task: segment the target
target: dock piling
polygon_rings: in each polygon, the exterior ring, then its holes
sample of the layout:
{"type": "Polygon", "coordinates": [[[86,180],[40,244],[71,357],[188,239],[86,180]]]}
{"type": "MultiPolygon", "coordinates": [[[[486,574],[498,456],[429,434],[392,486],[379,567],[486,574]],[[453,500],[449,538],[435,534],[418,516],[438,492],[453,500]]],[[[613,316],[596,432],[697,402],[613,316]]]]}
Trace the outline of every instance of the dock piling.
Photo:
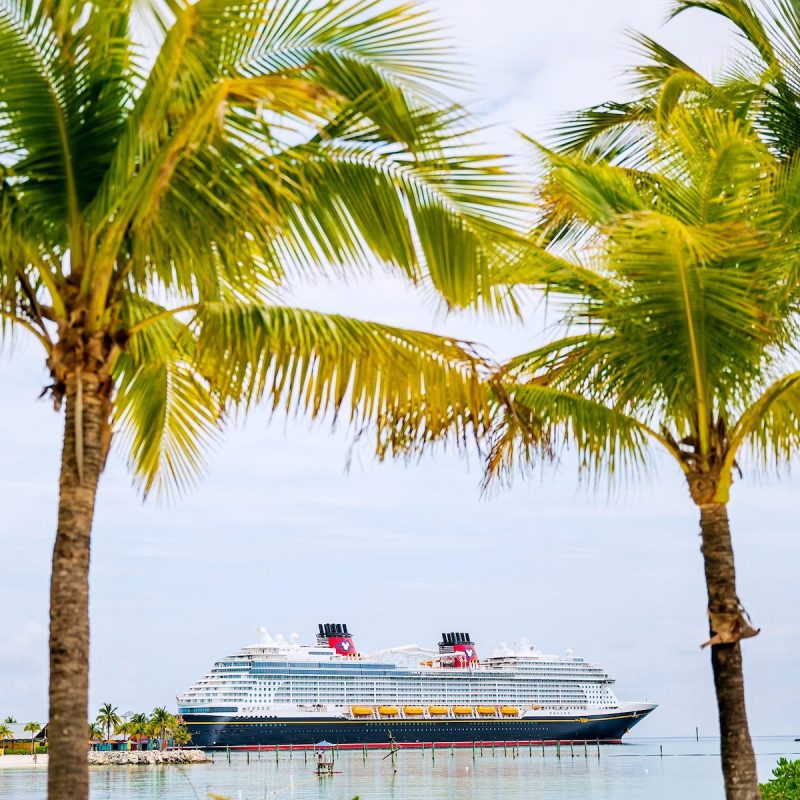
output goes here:
{"type": "Polygon", "coordinates": [[[561,759],[561,741],[557,739],[556,744],[556,752],[557,758],[561,759]]]}

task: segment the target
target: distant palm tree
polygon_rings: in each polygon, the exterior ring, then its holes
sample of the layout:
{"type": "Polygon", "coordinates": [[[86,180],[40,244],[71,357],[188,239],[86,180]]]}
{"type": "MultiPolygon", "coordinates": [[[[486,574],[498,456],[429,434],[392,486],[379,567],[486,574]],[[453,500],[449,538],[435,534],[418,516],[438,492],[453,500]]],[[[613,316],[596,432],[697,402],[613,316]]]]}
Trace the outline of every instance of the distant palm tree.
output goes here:
{"type": "Polygon", "coordinates": [[[104,729],[106,741],[110,740],[112,731],[120,725],[121,719],[117,714],[118,708],[113,706],[109,703],[105,703],[100,709],[96,718],[96,722],[104,729]]]}
{"type": "Polygon", "coordinates": [[[23,731],[31,733],[31,755],[35,754],[34,753],[34,742],[35,736],[41,729],[41,725],[37,722],[33,721],[25,724],[23,731]]]}
{"type": "Polygon", "coordinates": [[[13,731],[5,724],[0,724],[0,754],[5,755],[5,741],[8,739],[13,739],[14,735],[13,731]]]}
{"type": "Polygon", "coordinates": [[[204,453],[236,410],[263,400],[271,407],[348,420],[359,431],[372,425],[381,456],[451,433],[463,436],[486,418],[472,347],[443,337],[282,305],[290,278],[365,275],[384,268],[413,284],[426,286],[449,306],[492,297],[491,264],[516,221],[515,189],[496,158],[475,153],[464,114],[446,97],[459,68],[440,39],[438,25],[411,3],[385,6],[369,0],[171,0],[161,3],[0,0],[0,337],[30,333],[51,378],[45,390],[64,411],[58,517],[51,575],[49,800],[86,800],[89,768],[73,726],[88,715],[90,539],[98,482],[114,437],[144,491],[185,487],[202,470],[204,453]],[[157,42],[136,39],[147,30],[157,42]]]}
{"type": "Polygon", "coordinates": [[[17,720],[12,716],[8,715],[3,721],[4,724],[16,724],[17,720]]]}
{"type": "Polygon", "coordinates": [[[136,749],[138,750],[141,737],[147,733],[148,720],[146,715],[142,713],[137,713],[132,716],[129,722],[130,731],[136,744],[136,749]]]}
{"type": "Polygon", "coordinates": [[[191,734],[185,726],[179,725],[173,733],[173,738],[176,744],[179,748],[189,743],[192,737],[191,734]]]}
{"type": "Polygon", "coordinates": [[[126,744],[129,740],[130,736],[132,732],[131,722],[123,721],[115,727],[115,734],[123,736],[123,740],[126,744]]]}
{"type": "Polygon", "coordinates": [[[94,741],[101,740],[103,736],[103,731],[100,725],[96,723],[89,723],[88,725],[87,734],[90,741],[94,741]]]}
{"type": "Polygon", "coordinates": [[[740,640],[756,635],[737,593],[728,506],[732,483],[747,460],[757,468],[785,467],[800,447],[800,345],[797,328],[800,305],[800,232],[797,214],[800,178],[795,162],[786,167],[749,123],[733,113],[678,107],[642,138],[625,142],[629,153],[639,147],[639,167],[615,165],[615,148],[605,157],[548,153],[549,175],[542,191],[544,240],[577,244],[579,257],[567,259],[557,248],[546,252],[534,249],[518,265],[518,278],[547,286],[562,299],[564,335],[510,361],[498,377],[501,405],[487,471],[491,478],[554,452],[562,442],[574,445],[582,469],[609,474],[645,464],[652,444],[672,457],[699,515],[708,602],[709,641],[720,723],[722,764],[728,800],[755,800],[759,795],[755,761],[747,721],[740,640]]]}
{"type": "Polygon", "coordinates": [[[168,734],[177,727],[177,722],[174,716],[169,713],[165,707],[156,707],[153,711],[150,718],[150,722],[157,736],[159,749],[165,749],[168,734]]]}

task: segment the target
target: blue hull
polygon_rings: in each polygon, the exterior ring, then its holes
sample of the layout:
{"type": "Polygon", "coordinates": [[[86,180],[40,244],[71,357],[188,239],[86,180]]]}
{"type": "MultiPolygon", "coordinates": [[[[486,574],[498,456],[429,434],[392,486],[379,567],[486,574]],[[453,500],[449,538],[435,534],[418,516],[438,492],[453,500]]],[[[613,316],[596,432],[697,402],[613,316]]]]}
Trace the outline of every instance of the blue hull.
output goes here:
{"type": "Polygon", "coordinates": [[[391,735],[398,744],[415,744],[434,742],[458,743],[487,742],[523,742],[584,741],[619,742],[627,732],[647,715],[650,711],[608,713],[582,717],[507,719],[432,720],[395,719],[345,720],[334,718],[320,718],[313,721],[271,717],[242,719],[198,714],[184,714],[185,723],[192,736],[192,745],[199,747],[239,747],[310,746],[323,740],[341,746],[386,745],[391,735]]]}

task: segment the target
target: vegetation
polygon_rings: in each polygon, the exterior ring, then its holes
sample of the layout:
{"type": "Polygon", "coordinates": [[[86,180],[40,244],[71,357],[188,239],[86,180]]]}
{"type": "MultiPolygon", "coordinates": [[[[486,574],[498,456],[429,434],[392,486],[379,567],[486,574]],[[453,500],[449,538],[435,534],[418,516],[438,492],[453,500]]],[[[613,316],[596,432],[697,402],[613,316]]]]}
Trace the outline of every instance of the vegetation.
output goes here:
{"type": "Polygon", "coordinates": [[[772,772],[774,777],[760,787],[763,800],[800,800],[800,760],[790,761],[784,758],[780,758],[777,765],[772,772]]]}
{"type": "Polygon", "coordinates": [[[798,303],[800,296],[796,203],[799,172],[783,163],[751,124],[732,111],[678,105],[667,115],[639,121],[620,146],[596,140],[573,152],[545,152],[548,174],[541,192],[543,250],[532,249],[509,273],[510,279],[544,286],[560,297],[562,336],[510,361],[498,375],[500,401],[488,467],[489,480],[554,453],[565,443],[575,447],[581,470],[597,475],[636,471],[649,462],[653,446],[673,459],[699,512],[711,634],[709,640],[722,737],[722,762],[728,800],[752,800],[760,795],[746,716],[740,640],[756,635],[737,593],[727,507],[734,478],[748,462],[758,469],[785,466],[800,443],[800,373],[796,372],[798,303]]]}
{"type": "Polygon", "coordinates": [[[104,733],[102,727],[98,723],[94,722],[88,723],[87,733],[89,741],[98,741],[103,739],[103,735],[104,733]]]}
{"type": "Polygon", "coordinates": [[[13,716],[9,715],[3,721],[4,724],[15,724],[18,722],[17,721],[13,716]]]}
{"type": "Polygon", "coordinates": [[[0,724],[0,754],[5,755],[5,741],[8,739],[13,739],[14,735],[12,730],[5,724],[0,724]]]}
{"type": "Polygon", "coordinates": [[[110,739],[112,731],[117,731],[122,721],[117,713],[118,709],[109,703],[105,703],[100,709],[96,718],[96,722],[105,733],[106,740],[110,739]]]}
{"type": "Polygon", "coordinates": [[[263,399],[272,406],[347,419],[360,431],[371,424],[381,456],[454,433],[463,438],[486,420],[472,348],[451,339],[280,305],[281,288],[290,276],[360,275],[381,267],[435,291],[449,305],[494,298],[490,267],[515,220],[514,189],[496,160],[473,152],[463,114],[444,98],[455,68],[432,20],[412,5],[387,7],[372,0],[205,0],[135,5],[131,0],[0,2],[0,321],[0,338],[29,333],[52,376],[46,389],[58,410],[65,405],[58,517],[51,578],[49,800],[85,800],[89,788],[84,746],[72,727],[88,713],[88,574],[91,530],[96,492],[112,439],[122,447],[144,492],[182,488],[201,470],[205,449],[234,412],[263,399]],[[156,41],[142,45],[133,32],[149,31],[156,41]]]}
{"type": "Polygon", "coordinates": [[[36,734],[41,730],[41,726],[38,722],[32,721],[25,724],[24,729],[25,732],[29,732],[31,736],[31,755],[35,754],[34,753],[34,741],[36,734]]]}
{"type": "Polygon", "coordinates": [[[172,715],[163,707],[156,707],[149,717],[142,713],[133,714],[128,721],[123,721],[117,713],[118,709],[108,702],[100,708],[95,723],[89,723],[88,732],[90,741],[110,741],[113,735],[121,736],[126,743],[132,739],[137,750],[143,738],[155,742],[159,750],[167,747],[169,740],[173,740],[176,745],[181,746],[188,744],[191,740],[191,736],[179,716],[172,715]]]}

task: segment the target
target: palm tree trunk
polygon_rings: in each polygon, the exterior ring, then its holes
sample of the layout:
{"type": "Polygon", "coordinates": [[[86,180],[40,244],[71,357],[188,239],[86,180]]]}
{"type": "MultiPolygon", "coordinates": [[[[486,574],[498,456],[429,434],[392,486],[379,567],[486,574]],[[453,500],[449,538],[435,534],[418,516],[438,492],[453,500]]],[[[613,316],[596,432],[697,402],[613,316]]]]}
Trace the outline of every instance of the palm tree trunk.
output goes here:
{"type": "MultiPolygon", "coordinates": [[[[720,729],[722,766],[727,800],[760,800],[755,758],[747,722],[741,648],[739,640],[729,643],[716,643],[711,645],[711,659],[717,700],[720,729]]],[[[722,615],[739,615],[740,605],[736,589],[734,559],[726,505],[719,502],[700,505],[700,520],[709,614],[712,620],[711,629],[712,637],[721,632],[714,629],[713,618],[722,615]]]]}
{"type": "Polygon", "coordinates": [[[97,485],[105,455],[103,451],[104,428],[108,423],[96,373],[88,373],[79,378],[73,371],[66,380],[66,408],[60,481],[57,530],[52,562],[50,602],[50,684],[48,800],[86,800],[88,796],[88,772],[86,738],[88,710],[89,617],[88,594],[90,539],[97,485]],[[75,440],[82,443],[80,454],[75,440]]]}

